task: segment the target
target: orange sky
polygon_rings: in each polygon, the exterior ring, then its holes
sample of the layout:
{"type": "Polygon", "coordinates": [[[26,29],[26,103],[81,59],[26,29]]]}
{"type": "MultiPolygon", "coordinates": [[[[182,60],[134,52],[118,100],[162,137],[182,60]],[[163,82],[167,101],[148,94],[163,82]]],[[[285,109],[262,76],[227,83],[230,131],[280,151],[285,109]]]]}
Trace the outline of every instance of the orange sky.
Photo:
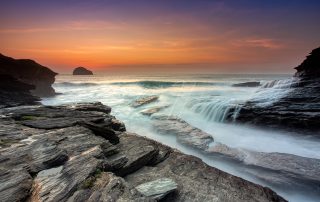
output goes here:
{"type": "MultiPolygon", "coordinates": [[[[146,69],[160,67],[189,68],[197,70],[197,67],[213,71],[220,68],[233,70],[239,72],[247,70],[288,72],[304,58],[307,53],[318,45],[319,39],[313,39],[309,37],[307,41],[303,41],[300,35],[290,33],[292,27],[282,30],[270,30],[281,25],[274,26],[268,18],[268,25],[261,24],[257,21],[253,22],[247,19],[252,11],[238,11],[228,19],[218,16],[216,21],[208,21],[205,15],[197,16],[197,12],[190,14],[184,10],[180,12],[158,8],[152,13],[137,9],[135,12],[123,13],[125,16],[120,15],[123,11],[123,5],[113,8],[112,12],[105,16],[98,13],[95,16],[95,11],[107,12],[108,8],[99,8],[93,7],[86,12],[89,16],[82,17],[71,15],[83,7],[67,8],[56,15],[49,15],[42,18],[31,12],[34,8],[24,7],[22,15],[15,15],[13,11],[18,11],[20,7],[13,5],[8,5],[8,11],[3,13],[4,18],[0,19],[0,41],[1,47],[0,52],[6,55],[17,58],[30,58],[59,72],[68,72],[76,66],[84,66],[94,70],[108,70],[136,68],[141,67],[146,69]],[[237,16],[244,18],[239,22],[233,22],[237,16]]],[[[211,9],[215,12],[220,12],[224,14],[232,13],[234,8],[224,4],[213,4],[211,9]]],[[[309,33],[301,33],[307,36],[317,33],[319,28],[309,33]]],[[[268,10],[265,15],[273,15],[268,10]]],[[[211,12],[206,10],[202,12],[211,12]]]]}

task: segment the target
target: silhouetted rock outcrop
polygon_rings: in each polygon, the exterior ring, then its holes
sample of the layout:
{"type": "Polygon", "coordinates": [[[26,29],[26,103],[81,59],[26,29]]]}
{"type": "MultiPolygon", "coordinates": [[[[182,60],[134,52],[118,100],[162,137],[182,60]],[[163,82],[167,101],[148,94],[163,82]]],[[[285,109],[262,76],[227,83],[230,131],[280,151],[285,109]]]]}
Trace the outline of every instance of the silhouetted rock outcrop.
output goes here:
{"type": "Polygon", "coordinates": [[[93,75],[93,72],[83,67],[78,67],[74,69],[73,74],[74,75],[93,75]]]}
{"type": "Polygon", "coordinates": [[[36,104],[39,100],[40,99],[36,97],[32,95],[31,96],[30,90],[33,90],[35,87],[32,85],[24,83],[9,75],[1,75],[0,73],[0,108],[7,107],[11,107],[15,106],[24,105],[36,104]]]}
{"type": "Polygon", "coordinates": [[[243,82],[245,83],[240,83],[234,84],[231,86],[236,87],[257,87],[261,85],[260,82],[243,82]]]}
{"type": "MultiPolygon", "coordinates": [[[[283,96],[272,101],[273,97],[269,98],[272,103],[262,107],[257,100],[250,100],[242,106],[235,119],[238,122],[248,123],[256,125],[269,126],[291,129],[292,130],[301,129],[305,131],[312,131],[315,135],[320,129],[320,48],[318,48],[313,50],[309,56],[302,62],[302,64],[295,68],[297,72],[292,80],[288,80],[287,85],[271,85],[266,88],[277,88],[278,90],[287,92],[283,96]]],[[[232,114],[236,109],[230,111],[229,120],[233,120],[234,113],[232,114]]],[[[262,87],[260,94],[265,91],[262,87]]]]}
{"type": "Polygon", "coordinates": [[[39,64],[32,60],[26,59],[14,59],[0,54],[0,74],[9,75],[17,79],[22,82],[36,86],[31,92],[37,96],[43,97],[55,95],[55,92],[51,85],[54,83],[57,73],[54,72],[48,68],[39,64]]]}

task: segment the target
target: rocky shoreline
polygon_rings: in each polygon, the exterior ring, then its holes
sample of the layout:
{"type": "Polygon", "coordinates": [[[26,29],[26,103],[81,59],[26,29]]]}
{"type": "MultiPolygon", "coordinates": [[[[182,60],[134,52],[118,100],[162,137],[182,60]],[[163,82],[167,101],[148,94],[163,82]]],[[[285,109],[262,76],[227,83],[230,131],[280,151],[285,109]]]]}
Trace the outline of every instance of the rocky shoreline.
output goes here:
{"type": "Polygon", "coordinates": [[[166,201],[286,201],[270,189],[244,180],[207,165],[198,158],[185,154],[142,136],[126,132],[124,124],[110,114],[111,108],[98,103],[88,103],[53,107],[38,105],[1,108],[0,129],[1,144],[0,161],[0,201],[119,201],[153,201],[157,200],[166,201]]]}

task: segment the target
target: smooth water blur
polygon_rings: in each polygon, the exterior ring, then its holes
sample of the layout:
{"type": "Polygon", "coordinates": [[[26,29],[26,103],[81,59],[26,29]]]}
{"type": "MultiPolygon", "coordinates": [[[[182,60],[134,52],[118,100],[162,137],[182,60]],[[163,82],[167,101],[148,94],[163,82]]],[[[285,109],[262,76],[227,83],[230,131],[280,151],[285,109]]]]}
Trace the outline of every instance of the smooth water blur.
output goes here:
{"type": "Polygon", "coordinates": [[[295,196],[287,190],[282,190],[253,177],[242,169],[240,165],[235,165],[225,160],[212,155],[207,155],[180,144],[174,136],[164,136],[152,130],[150,117],[140,114],[142,110],[158,106],[170,106],[159,113],[178,116],[190,124],[203,130],[212,135],[216,141],[232,147],[264,152],[279,152],[320,159],[320,142],[298,134],[291,134],[287,132],[256,128],[233,123],[229,124],[224,123],[225,117],[231,107],[239,107],[248,100],[254,100],[257,105],[267,106],[290,92],[290,85],[296,80],[287,75],[174,75],[146,76],[142,75],[128,76],[111,75],[85,76],[58,75],[54,87],[57,92],[63,93],[55,97],[42,99],[44,105],[57,105],[66,103],[99,101],[112,107],[112,114],[125,123],[128,130],[156,140],[180,150],[185,153],[197,156],[209,164],[230,173],[263,185],[270,186],[283,196],[292,201],[317,201],[295,190],[295,196]],[[136,108],[130,106],[133,101],[139,98],[152,95],[159,95],[159,101],[136,108]],[[262,87],[235,87],[231,85],[249,81],[261,81],[262,87]]]}

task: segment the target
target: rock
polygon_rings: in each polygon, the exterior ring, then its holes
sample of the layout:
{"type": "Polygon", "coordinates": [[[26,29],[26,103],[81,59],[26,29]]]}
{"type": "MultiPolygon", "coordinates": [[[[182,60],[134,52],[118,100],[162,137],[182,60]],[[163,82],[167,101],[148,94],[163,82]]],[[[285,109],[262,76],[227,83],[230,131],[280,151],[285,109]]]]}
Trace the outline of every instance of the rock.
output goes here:
{"type": "Polygon", "coordinates": [[[128,160],[124,166],[115,172],[117,175],[124,176],[137,170],[148,164],[150,162],[157,156],[159,150],[158,149],[156,145],[151,142],[147,140],[142,138],[137,139],[136,136],[132,135],[128,133],[124,133],[120,135],[120,143],[118,146],[119,152],[116,156],[125,156],[128,160]],[[128,148],[127,144],[131,146],[128,148]]]}
{"type": "Polygon", "coordinates": [[[178,188],[175,194],[169,195],[163,200],[167,201],[227,201],[285,201],[284,199],[277,195],[271,190],[265,187],[259,186],[238,177],[233,176],[215,168],[209,166],[204,163],[198,158],[183,154],[175,150],[167,159],[153,167],[146,166],[133,173],[126,176],[125,179],[128,183],[136,187],[142,184],[162,178],[168,178],[173,180],[178,184],[178,188]]]}
{"type": "MultiPolygon", "coordinates": [[[[99,104],[91,103],[92,104],[67,105],[54,107],[36,106],[23,106],[0,109],[0,138],[1,142],[0,155],[0,201],[92,201],[156,201],[151,197],[144,196],[135,188],[139,185],[164,178],[172,179],[178,186],[176,191],[162,199],[168,201],[218,200],[223,201],[285,201],[270,189],[268,189],[210,167],[197,158],[183,154],[157,142],[128,132],[123,132],[124,125],[109,114],[107,109],[99,104]],[[103,133],[107,134],[112,129],[119,139],[119,143],[112,144],[103,133]],[[51,126],[45,128],[45,123],[51,126]]],[[[160,191],[157,187],[154,191],[160,191]]]]}
{"type": "Polygon", "coordinates": [[[0,54],[0,74],[9,75],[17,79],[22,82],[35,86],[35,89],[31,91],[34,95],[42,97],[51,96],[55,95],[55,92],[51,85],[54,83],[57,73],[54,72],[48,68],[39,64],[32,60],[26,59],[14,59],[0,54]]]}
{"type": "Polygon", "coordinates": [[[234,87],[257,87],[261,85],[260,82],[242,82],[244,83],[239,83],[231,85],[234,87]]]}
{"type": "Polygon", "coordinates": [[[16,170],[9,169],[9,170],[0,169],[0,201],[4,202],[19,201],[24,201],[29,195],[30,191],[32,187],[32,178],[29,173],[25,170],[24,169],[16,170]]]}
{"type": "Polygon", "coordinates": [[[320,69],[318,64],[320,63],[320,48],[316,48],[311,53],[303,63],[296,68],[297,72],[294,78],[287,81],[281,81],[273,82],[260,89],[259,96],[270,98],[270,102],[264,103],[264,99],[260,100],[258,98],[249,100],[242,106],[236,108],[230,109],[227,119],[229,121],[234,121],[262,126],[267,126],[286,129],[295,131],[300,130],[304,133],[312,132],[312,134],[319,134],[320,128],[320,78],[319,73],[320,69]],[[269,94],[270,88],[274,90],[281,91],[282,96],[269,94]]]}
{"type": "Polygon", "coordinates": [[[75,192],[75,194],[68,199],[68,202],[80,202],[85,201],[90,202],[101,201],[99,202],[120,201],[134,201],[149,202],[153,201],[153,200],[140,194],[139,192],[125,182],[122,178],[118,177],[111,173],[102,172],[96,180],[93,185],[92,190],[82,190],[75,192]]]}
{"type": "Polygon", "coordinates": [[[177,185],[172,179],[166,178],[160,178],[160,179],[145,183],[141,184],[136,187],[137,190],[145,196],[150,197],[156,200],[160,200],[169,194],[177,189],[177,185]]]}
{"type": "Polygon", "coordinates": [[[170,106],[157,106],[159,107],[155,107],[148,109],[146,109],[140,112],[142,114],[148,116],[150,116],[156,113],[157,113],[162,110],[170,106]]]}
{"type": "Polygon", "coordinates": [[[30,91],[36,88],[35,87],[35,86],[28,84],[24,83],[9,75],[2,75],[0,74],[0,108],[17,106],[24,105],[33,105],[38,104],[39,98],[35,96],[31,95],[30,91]]]}
{"type": "MultiPolygon", "coordinates": [[[[273,152],[269,153],[261,152],[257,152],[249,150],[244,149],[232,148],[220,143],[216,143],[216,144],[208,149],[207,152],[217,154],[221,154],[227,157],[241,162],[245,164],[246,166],[251,167],[255,166],[256,167],[263,168],[264,172],[269,172],[268,175],[263,176],[263,180],[269,183],[273,184],[277,184],[280,186],[291,186],[300,187],[304,184],[312,184],[312,187],[320,187],[320,178],[318,174],[320,171],[320,160],[316,159],[308,158],[290,154],[281,153],[273,152]]],[[[259,178],[262,172],[251,172],[251,174],[259,178]]]]}
{"type": "Polygon", "coordinates": [[[189,145],[198,149],[204,150],[208,148],[209,144],[213,142],[214,141],[212,136],[211,135],[204,132],[199,129],[192,126],[186,122],[176,117],[160,116],[153,118],[153,122],[152,125],[155,129],[156,130],[162,134],[169,134],[176,135],[178,140],[179,141],[184,144],[185,144],[189,145]]]}
{"type": "Polygon", "coordinates": [[[73,70],[73,75],[93,75],[93,72],[83,67],[78,67],[73,70]]]}
{"type": "Polygon", "coordinates": [[[320,76],[320,47],[315,49],[314,49],[300,65],[294,68],[297,70],[295,76],[300,77],[304,77],[319,78],[320,76]]]}
{"type": "Polygon", "coordinates": [[[139,99],[135,101],[134,102],[131,106],[134,107],[139,107],[143,105],[149,104],[149,103],[157,101],[160,98],[157,96],[146,96],[148,97],[144,97],[139,99]]]}
{"type": "Polygon", "coordinates": [[[78,103],[66,105],[62,105],[58,108],[64,108],[76,110],[81,111],[91,111],[102,112],[108,114],[110,114],[111,110],[111,107],[104,105],[100,102],[94,102],[90,103],[78,103]]]}

